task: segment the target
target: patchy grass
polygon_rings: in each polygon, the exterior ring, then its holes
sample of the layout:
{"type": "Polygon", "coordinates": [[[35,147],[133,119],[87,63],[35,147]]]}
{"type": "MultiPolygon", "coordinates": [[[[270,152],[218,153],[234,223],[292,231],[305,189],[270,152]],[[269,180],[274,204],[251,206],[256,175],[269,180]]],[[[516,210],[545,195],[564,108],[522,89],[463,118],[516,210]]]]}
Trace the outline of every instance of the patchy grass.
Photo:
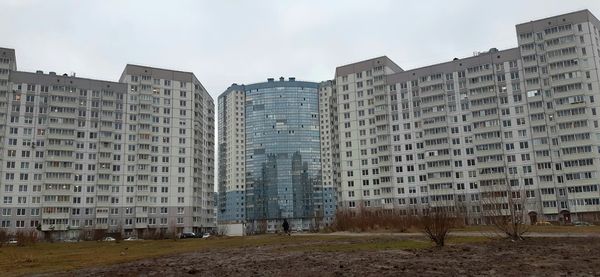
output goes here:
{"type": "MultiPolygon", "coordinates": [[[[400,238],[387,236],[360,236],[354,237],[330,235],[287,236],[279,235],[259,235],[261,236],[209,238],[211,239],[168,240],[124,241],[120,243],[110,242],[49,243],[40,243],[23,247],[11,246],[0,248],[0,271],[2,276],[9,276],[39,273],[48,273],[127,262],[137,260],[181,253],[224,249],[264,247],[269,247],[276,251],[286,252],[291,251],[316,252],[344,252],[422,249],[432,247],[432,243],[421,237],[400,238]]],[[[450,237],[448,244],[463,244],[484,242],[490,239],[483,237],[450,237]]]]}
{"type": "MultiPolygon", "coordinates": [[[[13,275],[20,275],[36,273],[45,273],[71,270],[81,268],[126,262],[136,260],[174,254],[198,251],[208,251],[212,249],[255,247],[271,246],[280,247],[285,250],[288,245],[323,244],[323,249],[327,248],[327,244],[345,240],[353,240],[349,238],[340,236],[293,236],[261,235],[263,236],[213,238],[209,239],[167,240],[124,241],[120,243],[110,242],[47,243],[39,243],[23,247],[7,246],[0,248],[0,271],[2,276],[13,275]]],[[[368,243],[364,243],[363,248],[368,248],[368,243]]],[[[373,248],[381,248],[383,245],[378,245],[373,248]]]]}
{"type": "Polygon", "coordinates": [[[293,245],[284,249],[279,249],[282,251],[291,251],[314,252],[343,252],[366,251],[393,250],[424,249],[433,246],[430,242],[424,240],[406,239],[389,239],[381,240],[356,241],[355,242],[341,241],[336,243],[324,244],[315,244],[293,245]]]}
{"type": "Polygon", "coordinates": [[[480,243],[489,242],[491,239],[487,237],[482,236],[478,237],[471,237],[459,236],[453,237],[455,236],[449,236],[446,242],[450,245],[463,244],[467,244],[480,243]]]}
{"type": "MultiPolygon", "coordinates": [[[[559,226],[555,225],[545,226],[533,226],[529,225],[527,230],[531,233],[576,233],[580,234],[589,233],[600,233],[600,226],[559,226]]],[[[454,231],[481,232],[492,232],[496,229],[492,226],[465,226],[467,227],[451,230],[454,231]]]]}

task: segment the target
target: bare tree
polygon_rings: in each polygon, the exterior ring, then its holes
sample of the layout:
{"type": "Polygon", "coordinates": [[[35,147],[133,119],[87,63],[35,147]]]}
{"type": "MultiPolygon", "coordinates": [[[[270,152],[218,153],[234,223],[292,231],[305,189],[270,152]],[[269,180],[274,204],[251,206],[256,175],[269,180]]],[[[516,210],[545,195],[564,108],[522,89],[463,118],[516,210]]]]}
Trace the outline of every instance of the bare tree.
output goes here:
{"type": "Polygon", "coordinates": [[[92,230],[93,234],[93,240],[97,241],[101,241],[105,238],[107,234],[107,229],[95,228],[92,230]]]}
{"type": "Polygon", "coordinates": [[[483,206],[483,214],[487,224],[490,224],[500,235],[508,238],[514,241],[519,240],[523,240],[523,236],[528,230],[528,226],[526,220],[526,198],[525,191],[520,185],[512,186],[507,178],[504,183],[496,187],[499,189],[490,189],[481,193],[481,199],[483,206]]]}
{"type": "Polygon", "coordinates": [[[264,234],[267,232],[268,228],[268,223],[266,219],[258,219],[260,220],[255,220],[256,227],[255,232],[257,234],[264,234]]]}
{"type": "Polygon", "coordinates": [[[15,232],[15,238],[17,241],[17,246],[25,246],[33,244],[37,242],[38,240],[38,235],[37,230],[19,230],[15,232]]]}
{"type": "Polygon", "coordinates": [[[8,241],[9,237],[9,233],[4,229],[0,229],[0,247],[2,247],[2,245],[8,241]]]}
{"type": "Polygon", "coordinates": [[[175,220],[171,220],[170,227],[169,225],[170,237],[175,241],[179,239],[179,237],[180,233],[178,231],[176,225],[175,220]]]}
{"type": "Polygon", "coordinates": [[[123,239],[123,227],[121,223],[119,221],[119,223],[115,229],[113,234],[115,239],[116,243],[120,243],[123,239]]]}
{"type": "Polygon", "coordinates": [[[456,224],[458,219],[455,212],[453,211],[454,207],[448,206],[450,207],[429,207],[424,209],[422,215],[418,219],[418,225],[422,232],[433,242],[439,247],[444,247],[446,239],[450,231],[456,224]]]}

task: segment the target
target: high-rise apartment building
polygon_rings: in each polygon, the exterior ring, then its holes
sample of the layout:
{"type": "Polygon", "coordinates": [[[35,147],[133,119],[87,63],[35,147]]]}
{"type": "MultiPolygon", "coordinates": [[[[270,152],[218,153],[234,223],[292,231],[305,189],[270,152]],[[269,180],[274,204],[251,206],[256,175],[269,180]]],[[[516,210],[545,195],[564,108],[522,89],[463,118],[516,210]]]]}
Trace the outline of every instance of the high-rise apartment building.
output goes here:
{"type": "Polygon", "coordinates": [[[337,148],[336,162],[338,167],[338,200],[341,208],[350,208],[379,206],[378,202],[382,197],[382,191],[387,191],[391,183],[392,148],[390,144],[392,129],[390,123],[389,107],[390,101],[387,91],[386,79],[389,75],[403,70],[386,56],[340,67],[336,69],[334,102],[338,105],[333,120],[336,135],[332,145],[337,148]],[[365,201],[355,201],[359,199],[365,201]]]}
{"type": "Polygon", "coordinates": [[[218,218],[219,222],[240,223],[245,221],[245,201],[246,173],[245,168],[246,164],[245,153],[246,146],[245,115],[245,90],[243,86],[234,84],[218,97],[218,114],[219,126],[218,139],[219,143],[218,150],[219,171],[218,178],[219,199],[218,204],[218,218]]]}
{"type": "MultiPolygon", "coordinates": [[[[406,214],[418,214],[429,207],[451,207],[465,216],[468,222],[474,224],[485,223],[486,213],[494,209],[507,209],[507,202],[493,203],[488,201],[507,201],[508,194],[519,200],[519,208],[525,210],[529,221],[546,220],[569,222],[573,220],[600,220],[600,173],[597,165],[600,161],[600,135],[597,117],[597,95],[600,91],[598,68],[600,64],[599,22],[589,11],[585,10],[517,25],[518,47],[499,51],[494,48],[470,57],[405,71],[385,56],[338,67],[333,80],[318,84],[321,182],[339,209],[350,210],[371,209],[396,210],[406,214]]],[[[249,175],[266,172],[248,165],[256,155],[248,151],[251,126],[247,126],[249,102],[242,86],[233,86],[222,97],[236,90],[236,98],[227,98],[231,103],[224,107],[228,114],[222,134],[227,143],[227,158],[220,161],[228,168],[222,172],[229,176],[245,176],[245,196],[239,188],[235,211],[249,215],[248,194],[249,175]],[[245,147],[228,133],[241,130],[242,122],[246,122],[245,147]],[[237,163],[233,172],[233,162],[243,158],[244,150],[246,161],[237,163]]],[[[256,199],[269,202],[268,195],[249,194],[256,199]]],[[[227,205],[232,205],[228,199],[221,210],[228,211],[227,205]]],[[[238,184],[224,182],[230,187],[238,184]]],[[[336,213],[333,204],[330,213],[336,213]]]]}
{"type": "Polygon", "coordinates": [[[11,71],[8,84],[9,88],[4,94],[6,104],[2,105],[4,146],[0,185],[1,199],[0,225],[11,232],[35,228],[54,238],[66,238],[78,236],[83,231],[103,230],[141,236],[157,232],[206,231],[214,229],[215,223],[213,208],[214,148],[214,103],[210,96],[192,73],[153,68],[143,66],[127,65],[119,82],[100,81],[64,75],[11,71]]]}
{"type": "Polygon", "coordinates": [[[136,209],[136,214],[140,214],[141,228],[145,228],[149,225],[158,226],[166,224],[188,231],[206,231],[215,228],[214,201],[214,101],[193,73],[169,70],[133,65],[127,65],[119,81],[128,84],[128,91],[125,106],[126,117],[123,123],[126,137],[123,138],[127,145],[123,146],[123,185],[134,192],[131,197],[133,203],[125,202],[125,207],[130,206],[136,209]]]}
{"type": "Polygon", "coordinates": [[[339,156],[338,147],[332,143],[335,139],[337,127],[335,125],[337,121],[335,117],[337,109],[335,94],[335,81],[326,81],[319,84],[319,122],[320,140],[321,146],[320,150],[321,154],[321,172],[324,195],[323,201],[325,217],[323,223],[328,226],[333,223],[337,205],[337,187],[335,186],[337,178],[336,173],[336,167],[335,158],[339,156]]]}
{"type": "Polygon", "coordinates": [[[113,82],[92,80],[61,75],[12,71],[10,75],[10,88],[5,138],[6,146],[3,155],[5,159],[2,174],[2,196],[3,226],[15,230],[26,228],[36,228],[44,232],[64,235],[68,232],[75,232],[84,227],[108,229],[111,204],[111,192],[113,181],[114,145],[118,145],[118,101],[126,92],[126,85],[113,82]]]}
{"type": "Polygon", "coordinates": [[[248,222],[247,228],[252,231],[272,231],[280,229],[282,219],[287,219],[293,228],[308,230],[331,221],[335,207],[332,182],[328,179],[330,185],[324,185],[321,170],[321,149],[319,109],[319,83],[280,79],[280,81],[269,78],[267,82],[241,86],[233,85],[219,97],[219,126],[222,139],[219,143],[220,163],[219,185],[221,195],[219,215],[222,222],[248,222]]]}
{"type": "MultiPolygon", "coordinates": [[[[4,142],[5,129],[6,125],[6,118],[7,108],[9,103],[9,99],[8,97],[10,89],[9,82],[9,72],[17,70],[16,63],[16,59],[15,50],[6,48],[0,48],[0,142],[4,142]]],[[[0,143],[0,168],[0,170],[3,166],[4,155],[1,155],[4,150],[4,143],[0,143]]]]}
{"type": "Polygon", "coordinates": [[[331,118],[336,120],[332,128],[338,135],[333,137],[331,144],[339,147],[339,157],[335,156],[339,206],[345,209],[369,208],[394,209],[413,215],[430,206],[453,206],[465,213],[470,223],[481,223],[489,206],[481,199],[491,195],[504,196],[509,193],[522,200],[530,221],[543,219],[567,222],[574,220],[598,220],[600,216],[600,166],[600,136],[597,111],[600,88],[598,69],[600,64],[599,35],[600,23],[589,11],[585,10],[517,25],[518,48],[499,51],[495,49],[471,57],[411,70],[403,71],[386,57],[382,57],[336,68],[334,98],[337,102],[337,110],[331,118]]]}

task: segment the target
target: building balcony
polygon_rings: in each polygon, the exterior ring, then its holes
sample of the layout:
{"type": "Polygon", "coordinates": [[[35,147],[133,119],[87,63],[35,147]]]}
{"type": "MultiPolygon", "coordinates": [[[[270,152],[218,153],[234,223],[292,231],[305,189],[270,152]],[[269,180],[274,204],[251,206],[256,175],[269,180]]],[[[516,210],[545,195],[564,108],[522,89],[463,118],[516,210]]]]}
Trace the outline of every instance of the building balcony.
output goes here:
{"type": "Polygon", "coordinates": [[[67,220],[70,216],[70,213],[66,212],[67,213],[42,213],[41,216],[42,219],[63,219],[67,218],[67,220]]]}
{"type": "Polygon", "coordinates": [[[480,169],[484,168],[497,167],[504,167],[505,165],[504,161],[489,161],[485,162],[480,162],[476,164],[475,168],[480,169]]]}
{"type": "Polygon", "coordinates": [[[495,173],[481,174],[479,171],[477,177],[481,180],[497,180],[502,179],[503,181],[507,177],[505,173],[495,173]]]}
{"type": "Polygon", "coordinates": [[[445,110],[432,111],[425,113],[426,112],[422,112],[423,116],[423,118],[432,117],[442,116],[446,116],[448,114],[448,110],[447,109],[443,109],[445,110]]]}
{"type": "MultiPolygon", "coordinates": [[[[51,150],[68,151],[73,151],[75,150],[75,146],[73,145],[59,145],[56,144],[52,145],[46,145],[46,150],[51,150]]],[[[54,159],[53,161],[55,161],[54,159]]]]}
{"type": "MultiPolygon", "coordinates": [[[[476,117],[472,117],[474,118],[470,120],[474,122],[480,121],[484,121],[489,120],[499,119],[501,118],[500,114],[496,113],[495,114],[491,114],[485,115],[486,114],[476,117]]],[[[500,112],[499,110],[498,112],[500,112]]]]}
{"type": "MultiPolygon", "coordinates": [[[[471,102],[470,100],[470,106],[471,106],[470,110],[482,110],[495,108],[499,107],[497,105],[497,103],[487,103],[478,105],[474,105],[472,100],[471,102]]],[[[469,96],[469,100],[471,99],[469,96]]]]}
{"type": "Polygon", "coordinates": [[[42,224],[41,226],[41,230],[44,231],[65,231],[70,229],[68,228],[70,228],[68,224],[42,224]]]}
{"type": "Polygon", "coordinates": [[[46,166],[45,168],[45,172],[58,173],[71,173],[73,172],[73,168],[72,166],[64,167],[54,167],[46,166]]]}
{"type": "MultiPolygon", "coordinates": [[[[486,133],[488,132],[501,131],[501,126],[499,125],[492,125],[488,126],[476,128],[473,131],[474,134],[486,133]]],[[[498,141],[497,139],[496,141],[498,141]]]]}
{"type": "MultiPolygon", "coordinates": [[[[561,44],[549,45],[551,46],[546,45],[545,47],[545,51],[548,52],[553,51],[551,50],[556,50],[564,48],[572,47],[576,47],[577,45],[578,38],[576,36],[573,42],[566,42],[561,44]]],[[[565,35],[564,33],[560,36],[564,36],[565,35]]],[[[548,38],[545,38],[545,40],[548,40],[548,38]]]]}
{"type": "Polygon", "coordinates": [[[60,178],[45,178],[44,180],[44,184],[72,184],[73,182],[73,178],[71,177],[64,177],[60,178]]]}
{"type": "Polygon", "coordinates": [[[452,160],[453,156],[449,155],[428,155],[426,152],[424,161],[427,162],[433,162],[445,160],[452,160]]]}
{"type": "MultiPolygon", "coordinates": [[[[71,156],[47,156],[47,160],[48,159],[52,161],[59,162],[71,162],[73,161],[73,157],[71,156]]],[[[52,150],[51,147],[50,150],[52,150]]],[[[50,148],[45,148],[48,149],[50,148]]]]}
{"type": "Polygon", "coordinates": [[[446,121],[440,121],[428,123],[424,123],[427,119],[428,116],[423,119],[423,130],[424,129],[429,128],[433,128],[444,127],[448,126],[448,122],[446,121]]]}
{"type": "Polygon", "coordinates": [[[109,164],[108,166],[104,167],[98,166],[98,173],[103,174],[112,174],[113,172],[111,165],[109,164]]]}
{"type": "Polygon", "coordinates": [[[449,133],[447,132],[440,132],[436,133],[430,133],[424,134],[424,137],[428,139],[427,140],[437,139],[441,138],[445,138],[449,137],[449,133]]]}
{"type": "MultiPolygon", "coordinates": [[[[574,115],[560,116],[561,117],[555,116],[554,118],[554,122],[555,120],[556,124],[574,121],[585,120],[590,118],[590,114],[578,114],[574,115]]],[[[586,107],[585,103],[580,103],[582,104],[575,104],[574,103],[573,108],[582,107],[586,107]]],[[[557,133],[562,134],[567,134],[570,133],[566,130],[561,130],[557,133]]],[[[557,112],[559,111],[558,109],[557,112]]]]}
{"type": "Polygon", "coordinates": [[[420,91],[419,94],[420,99],[422,99],[430,96],[441,95],[445,94],[447,92],[443,89],[432,89],[434,90],[424,91],[420,91]]]}
{"type": "Polygon", "coordinates": [[[114,183],[109,179],[98,179],[97,182],[98,185],[111,185],[114,183]]]}
{"type": "Polygon", "coordinates": [[[46,132],[46,138],[51,139],[76,139],[75,134],[75,132],[66,134],[60,133],[54,133],[46,132]]]}
{"type": "Polygon", "coordinates": [[[421,109],[438,106],[447,104],[446,103],[446,99],[444,98],[437,99],[436,97],[436,100],[432,100],[427,102],[421,102],[420,105],[421,109]]]}
{"type": "MultiPolygon", "coordinates": [[[[551,80],[549,85],[553,88],[560,86],[577,83],[582,83],[582,88],[580,92],[585,91],[584,84],[585,86],[586,80],[584,75],[581,71],[581,76],[573,78],[567,79],[551,80]]],[[[557,95],[562,95],[562,93],[558,91],[557,95]]],[[[573,68],[572,67],[570,71],[567,72],[572,72],[573,68]]]]}

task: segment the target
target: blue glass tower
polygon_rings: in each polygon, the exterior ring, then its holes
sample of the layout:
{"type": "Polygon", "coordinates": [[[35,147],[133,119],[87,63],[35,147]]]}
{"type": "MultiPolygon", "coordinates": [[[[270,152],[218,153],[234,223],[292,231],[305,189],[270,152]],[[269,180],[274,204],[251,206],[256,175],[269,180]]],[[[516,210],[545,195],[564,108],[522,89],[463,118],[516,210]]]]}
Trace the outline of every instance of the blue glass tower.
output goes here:
{"type": "Polygon", "coordinates": [[[321,178],[318,97],[318,83],[291,80],[286,81],[282,78],[277,82],[270,78],[268,82],[245,86],[246,96],[245,106],[246,116],[246,219],[258,229],[275,230],[283,219],[287,219],[295,229],[307,229],[312,227],[315,221],[323,217],[323,194],[321,178]]]}

